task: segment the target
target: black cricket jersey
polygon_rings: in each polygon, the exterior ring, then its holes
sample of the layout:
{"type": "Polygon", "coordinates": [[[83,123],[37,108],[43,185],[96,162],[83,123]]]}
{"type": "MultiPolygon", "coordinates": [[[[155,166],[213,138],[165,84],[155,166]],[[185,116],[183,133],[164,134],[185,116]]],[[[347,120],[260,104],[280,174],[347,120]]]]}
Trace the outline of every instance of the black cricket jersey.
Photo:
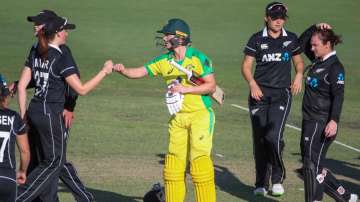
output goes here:
{"type": "Polygon", "coordinates": [[[266,26],[263,30],[252,35],[247,44],[244,50],[245,54],[256,58],[256,66],[254,76],[254,78],[258,85],[273,88],[289,88],[291,84],[291,62],[292,56],[297,55],[301,53],[301,49],[298,43],[298,39],[295,33],[283,30],[279,37],[275,39],[268,35],[266,26]]]}
{"type": "Polygon", "coordinates": [[[345,74],[344,68],[336,55],[336,51],[334,51],[325,56],[323,61],[318,60],[309,68],[308,73],[305,80],[305,91],[303,99],[303,104],[302,108],[303,112],[303,119],[308,120],[318,120],[322,121],[326,123],[331,120],[338,122],[340,117],[344,96],[345,74]]]}
{"type": "Polygon", "coordinates": [[[63,50],[49,43],[48,56],[46,59],[41,58],[37,50],[37,43],[31,49],[28,57],[25,63],[26,68],[30,68],[32,73],[32,79],[35,84],[34,96],[33,100],[43,102],[44,104],[49,103],[58,103],[64,106],[65,100],[65,95],[67,87],[66,83],[65,78],[73,74],[78,74],[78,70],[75,63],[70,51],[68,51],[68,48],[63,50]]]}
{"type": "Polygon", "coordinates": [[[8,109],[4,109],[0,108],[0,168],[16,169],[15,149],[16,135],[22,135],[26,133],[26,126],[18,113],[12,110],[8,109]]]}

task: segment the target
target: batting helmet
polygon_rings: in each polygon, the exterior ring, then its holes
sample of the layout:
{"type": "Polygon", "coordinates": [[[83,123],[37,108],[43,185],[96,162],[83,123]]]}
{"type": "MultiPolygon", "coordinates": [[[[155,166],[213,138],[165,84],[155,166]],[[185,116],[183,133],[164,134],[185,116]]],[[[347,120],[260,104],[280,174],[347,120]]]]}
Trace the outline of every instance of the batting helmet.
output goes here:
{"type": "Polygon", "coordinates": [[[162,187],[160,183],[157,183],[153,185],[152,189],[148,192],[147,192],[143,198],[143,201],[146,202],[165,202],[165,196],[164,187],[162,187]]]}
{"type": "Polygon", "coordinates": [[[191,42],[190,37],[190,28],[189,26],[184,20],[176,18],[175,18],[168,20],[168,22],[162,29],[157,31],[157,33],[167,34],[171,34],[176,36],[175,39],[177,41],[173,41],[175,46],[180,45],[186,45],[190,43],[191,42]],[[183,42],[180,42],[179,39],[183,39],[183,42]]]}

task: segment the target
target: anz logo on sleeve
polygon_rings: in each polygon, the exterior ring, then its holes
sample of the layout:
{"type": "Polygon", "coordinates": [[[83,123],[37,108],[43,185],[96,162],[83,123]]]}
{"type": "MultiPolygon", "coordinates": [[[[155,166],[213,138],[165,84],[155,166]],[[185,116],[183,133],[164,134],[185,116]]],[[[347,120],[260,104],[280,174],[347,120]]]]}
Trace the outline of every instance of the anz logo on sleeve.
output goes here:
{"type": "Polygon", "coordinates": [[[290,59],[290,54],[287,52],[283,52],[285,53],[272,53],[264,54],[262,58],[262,62],[279,62],[283,61],[284,62],[288,62],[290,59]]]}

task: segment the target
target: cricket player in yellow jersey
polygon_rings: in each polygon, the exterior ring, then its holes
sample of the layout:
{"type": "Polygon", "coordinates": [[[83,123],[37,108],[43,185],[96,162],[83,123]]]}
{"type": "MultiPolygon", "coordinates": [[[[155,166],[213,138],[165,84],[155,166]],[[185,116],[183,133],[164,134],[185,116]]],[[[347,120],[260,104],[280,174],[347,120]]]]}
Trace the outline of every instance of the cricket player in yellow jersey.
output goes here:
{"type": "Polygon", "coordinates": [[[168,91],[165,96],[167,106],[171,115],[169,123],[169,144],[168,153],[165,158],[164,175],[166,202],[183,202],[185,198],[185,171],[187,162],[190,161],[190,172],[194,184],[197,202],[215,202],[216,200],[213,163],[210,156],[211,152],[215,120],[215,116],[211,106],[211,99],[209,95],[215,92],[216,83],[211,62],[204,54],[190,46],[190,29],[186,22],[180,19],[171,19],[158,33],[163,34],[163,46],[169,51],[155,58],[143,66],[135,68],[125,68],[123,64],[116,64],[113,69],[128,78],[141,78],[147,75],[152,76],[162,76],[168,86],[168,91]],[[195,86],[188,80],[187,75],[170,64],[170,61],[174,61],[200,77],[203,81],[202,85],[195,86]]]}

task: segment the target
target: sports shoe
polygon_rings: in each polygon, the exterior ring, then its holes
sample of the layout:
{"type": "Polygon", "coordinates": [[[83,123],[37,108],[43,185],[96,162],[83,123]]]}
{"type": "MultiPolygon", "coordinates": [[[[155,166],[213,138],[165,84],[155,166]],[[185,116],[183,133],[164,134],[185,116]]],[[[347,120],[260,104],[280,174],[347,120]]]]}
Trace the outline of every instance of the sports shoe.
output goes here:
{"type": "Polygon", "coordinates": [[[349,202],[357,202],[358,198],[358,195],[356,194],[351,194],[350,197],[349,202]]]}
{"type": "Polygon", "coordinates": [[[284,189],[282,185],[283,184],[273,184],[272,189],[272,193],[270,193],[274,196],[282,196],[284,193],[284,189]]]}
{"type": "Polygon", "coordinates": [[[259,196],[265,196],[267,194],[267,190],[263,187],[259,187],[257,188],[253,191],[254,193],[254,195],[259,196]]]}

